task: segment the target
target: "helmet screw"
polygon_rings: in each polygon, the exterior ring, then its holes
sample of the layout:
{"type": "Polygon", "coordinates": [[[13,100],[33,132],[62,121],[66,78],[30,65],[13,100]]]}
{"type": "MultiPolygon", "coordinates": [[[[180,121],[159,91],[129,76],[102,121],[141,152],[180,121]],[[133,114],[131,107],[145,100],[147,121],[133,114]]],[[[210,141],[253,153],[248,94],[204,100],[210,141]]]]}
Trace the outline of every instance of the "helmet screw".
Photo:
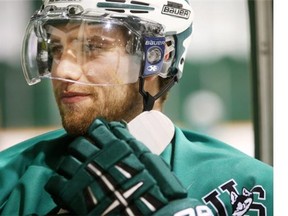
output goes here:
{"type": "Polygon", "coordinates": [[[68,10],[69,14],[74,15],[75,15],[76,11],[74,7],[69,8],[69,12],[68,10]]]}

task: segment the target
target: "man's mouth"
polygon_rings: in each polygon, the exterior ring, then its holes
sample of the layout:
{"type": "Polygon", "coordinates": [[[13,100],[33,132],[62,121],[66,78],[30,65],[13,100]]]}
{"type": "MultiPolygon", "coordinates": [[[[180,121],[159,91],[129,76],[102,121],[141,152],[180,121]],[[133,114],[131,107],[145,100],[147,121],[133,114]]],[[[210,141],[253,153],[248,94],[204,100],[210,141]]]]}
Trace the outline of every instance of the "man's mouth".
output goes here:
{"type": "Polygon", "coordinates": [[[66,104],[76,103],[87,99],[91,96],[89,93],[81,92],[74,92],[70,91],[72,92],[65,92],[61,94],[61,101],[66,104]]]}

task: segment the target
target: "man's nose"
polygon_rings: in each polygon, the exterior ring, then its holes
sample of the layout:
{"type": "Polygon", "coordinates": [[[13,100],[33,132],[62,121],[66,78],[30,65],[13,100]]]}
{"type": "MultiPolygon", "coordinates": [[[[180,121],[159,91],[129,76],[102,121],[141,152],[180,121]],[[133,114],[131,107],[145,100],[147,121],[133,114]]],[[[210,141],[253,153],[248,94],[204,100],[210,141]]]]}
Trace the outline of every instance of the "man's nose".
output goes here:
{"type": "Polygon", "coordinates": [[[62,54],[61,59],[57,60],[59,61],[53,75],[59,78],[67,79],[75,81],[81,80],[80,79],[83,73],[81,65],[81,62],[79,62],[79,58],[77,58],[76,53],[72,49],[68,49],[62,54]]]}

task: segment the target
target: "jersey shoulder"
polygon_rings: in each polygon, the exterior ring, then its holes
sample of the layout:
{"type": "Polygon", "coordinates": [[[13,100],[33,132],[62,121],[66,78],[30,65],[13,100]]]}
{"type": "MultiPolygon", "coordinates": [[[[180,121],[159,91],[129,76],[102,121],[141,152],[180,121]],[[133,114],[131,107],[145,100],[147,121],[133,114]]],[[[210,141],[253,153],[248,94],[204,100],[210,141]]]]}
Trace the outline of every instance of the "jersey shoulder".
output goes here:
{"type": "Polygon", "coordinates": [[[264,216],[273,215],[273,170],[271,166],[256,159],[223,142],[206,135],[201,134],[193,131],[183,130],[176,128],[176,132],[172,146],[173,169],[180,180],[188,190],[189,195],[201,200],[219,215],[251,215],[255,212],[259,215],[264,216]]]}
{"type": "Polygon", "coordinates": [[[23,159],[29,160],[29,159],[33,160],[39,153],[47,152],[48,153],[58,146],[60,151],[61,150],[62,146],[58,144],[60,143],[64,143],[66,139],[70,139],[64,129],[57,129],[34,137],[14,145],[0,152],[0,167],[2,167],[12,162],[13,161],[23,159]]]}

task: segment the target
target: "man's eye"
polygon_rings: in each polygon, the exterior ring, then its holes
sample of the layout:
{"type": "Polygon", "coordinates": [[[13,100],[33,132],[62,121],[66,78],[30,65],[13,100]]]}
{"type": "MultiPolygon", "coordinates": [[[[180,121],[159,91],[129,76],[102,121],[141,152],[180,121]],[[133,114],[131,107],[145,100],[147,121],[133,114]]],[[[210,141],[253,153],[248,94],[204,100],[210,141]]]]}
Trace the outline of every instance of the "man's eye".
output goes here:
{"type": "Polygon", "coordinates": [[[91,43],[87,44],[84,45],[84,50],[87,52],[96,51],[100,51],[105,48],[102,46],[100,45],[102,44],[91,43]]]}
{"type": "Polygon", "coordinates": [[[89,52],[93,52],[97,51],[98,52],[107,51],[115,47],[115,46],[114,42],[109,41],[105,39],[97,37],[87,40],[85,44],[84,45],[84,49],[86,52],[91,51],[89,52]]]}

